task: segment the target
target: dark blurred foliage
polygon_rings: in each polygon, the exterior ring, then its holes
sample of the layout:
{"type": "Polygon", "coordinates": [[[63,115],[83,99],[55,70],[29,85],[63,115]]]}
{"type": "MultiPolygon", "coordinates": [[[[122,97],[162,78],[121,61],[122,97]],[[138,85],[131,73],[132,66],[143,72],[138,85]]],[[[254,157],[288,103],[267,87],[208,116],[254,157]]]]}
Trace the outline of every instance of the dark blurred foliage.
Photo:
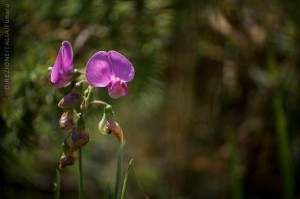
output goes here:
{"type": "MultiPolygon", "coordinates": [[[[9,97],[4,99],[2,92],[0,123],[0,156],[1,198],[54,198],[53,185],[59,158],[62,152],[61,143],[66,135],[59,128],[58,121],[63,111],[56,107],[64,92],[51,87],[47,68],[53,64],[62,41],[67,39],[74,45],[75,67],[82,70],[91,55],[100,50],[116,49],[131,60],[136,70],[136,77],[129,85],[129,96],[112,101],[108,96],[106,89],[96,89],[95,97],[111,103],[116,111],[117,119],[122,126],[127,140],[124,171],[129,159],[134,158],[133,169],[129,176],[126,198],[250,198],[299,198],[300,172],[300,105],[299,85],[300,63],[299,47],[300,35],[300,2],[295,0],[243,0],[204,1],[192,0],[86,0],[46,1],[1,1],[1,58],[3,52],[5,3],[9,3],[10,29],[10,82],[9,97]]],[[[86,198],[102,198],[105,189],[113,184],[118,144],[112,136],[101,135],[96,131],[101,116],[101,108],[94,106],[88,120],[92,140],[84,150],[84,194],[86,198]]],[[[62,198],[77,198],[77,165],[62,170],[62,198]]]]}

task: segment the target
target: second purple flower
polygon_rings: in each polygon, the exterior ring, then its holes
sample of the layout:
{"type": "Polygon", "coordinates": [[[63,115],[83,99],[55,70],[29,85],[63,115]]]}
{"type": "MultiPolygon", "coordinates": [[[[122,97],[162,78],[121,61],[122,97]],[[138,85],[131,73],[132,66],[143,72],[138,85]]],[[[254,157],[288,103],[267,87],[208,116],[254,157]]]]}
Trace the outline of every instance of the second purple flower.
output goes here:
{"type": "Polygon", "coordinates": [[[56,88],[61,88],[65,86],[70,82],[72,77],[73,61],[73,54],[72,47],[70,43],[66,41],[64,41],[61,46],[58,54],[53,67],[49,67],[50,72],[51,70],[50,80],[53,86],[58,87],[56,88]]]}

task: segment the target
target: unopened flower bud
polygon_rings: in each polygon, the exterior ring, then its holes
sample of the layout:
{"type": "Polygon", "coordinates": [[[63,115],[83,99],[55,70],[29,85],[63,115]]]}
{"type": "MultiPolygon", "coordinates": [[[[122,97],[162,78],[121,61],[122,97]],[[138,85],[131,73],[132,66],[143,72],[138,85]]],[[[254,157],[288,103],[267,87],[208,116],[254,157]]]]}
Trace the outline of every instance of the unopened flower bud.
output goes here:
{"type": "Polygon", "coordinates": [[[109,131],[106,125],[107,122],[107,118],[105,112],[102,117],[102,118],[99,123],[98,128],[100,132],[100,133],[104,134],[108,134],[109,132],[109,131]]]}
{"type": "Polygon", "coordinates": [[[75,122],[73,118],[72,113],[69,111],[67,111],[63,113],[59,121],[60,127],[61,128],[65,130],[69,130],[73,128],[75,126],[75,122]]]}
{"type": "Polygon", "coordinates": [[[71,151],[75,151],[80,148],[86,145],[89,141],[89,134],[87,130],[81,131],[77,130],[79,129],[74,128],[71,133],[71,138],[73,143],[72,143],[71,147],[71,151]]]}
{"type": "Polygon", "coordinates": [[[59,107],[64,109],[65,108],[74,108],[79,105],[80,105],[82,100],[82,95],[81,97],[80,93],[75,92],[71,92],[69,93],[61,99],[59,103],[58,104],[59,107]]]}
{"type": "Polygon", "coordinates": [[[73,165],[75,163],[76,159],[76,153],[74,152],[70,154],[63,154],[60,159],[59,164],[59,169],[62,169],[66,167],[67,166],[73,165]]]}
{"type": "Polygon", "coordinates": [[[100,132],[100,133],[105,134],[111,134],[111,133],[116,136],[119,142],[123,142],[123,133],[122,129],[118,123],[113,120],[114,114],[114,113],[113,109],[111,105],[106,105],[102,118],[99,123],[98,128],[100,132]]]}
{"type": "Polygon", "coordinates": [[[123,132],[121,127],[117,122],[113,121],[107,121],[106,126],[108,130],[108,133],[113,133],[111,134],[115,135],[119,142],[123,142],[123,132]]]}
{"type": "Polygon", "coordinates": [[[98,128],[100,132],[100,133],[104,134],[108,134],[109,133],[109,129],[107,127],[107,121],[113,121],[114,113],[113,109],[111,105],[106,105],[102,118],[99,123],[98,128]]]}

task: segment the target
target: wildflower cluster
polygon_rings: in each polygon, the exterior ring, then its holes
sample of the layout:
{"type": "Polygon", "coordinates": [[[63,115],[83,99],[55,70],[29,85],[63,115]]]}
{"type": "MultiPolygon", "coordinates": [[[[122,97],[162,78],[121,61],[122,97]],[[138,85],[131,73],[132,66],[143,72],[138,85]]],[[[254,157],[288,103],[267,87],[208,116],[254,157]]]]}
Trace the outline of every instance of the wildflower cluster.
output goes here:
{"type": "Polygon", "coordinates": [[[107,87],[109,95],[115,99],[128,94],[128,87],[126,83],[130,81],[134,78],[135,71],[133,66],[127,58],[115,51],[111,51],[107,52],[103,51],[99,51],[92,56],[87,63],[85,75],[86,79],[76,82],[76,79],[84,73],[74,68],[73,61],[73,52],[71,44],[65,40],[61,46],[53,67],[49,67],[49,71],[51,72],[50,79],[51,84],[56,88],[71,87],[70,91],[61,99],[58,105],[64,111],[59,121],[60,128],[69,133],[63,144],[63,153],[60,159],[59,166],[60,169],[70,165],[74,164],[77,158],[77,151],[88,143],[90,137],[88,129],[85,124],[88,109],[91,104],[100,104],[104,106],[104,110],[102,118],[99,123],[99,131],[104,134],[114,134],[121,143],[123,140],[123,132],[121,127],[114,119],[114,112],[112,106],[100,100],[94,100],[92,92],[94,87],[107,87]],[[87,88],[82,84],[88,83],[87,88]]]}

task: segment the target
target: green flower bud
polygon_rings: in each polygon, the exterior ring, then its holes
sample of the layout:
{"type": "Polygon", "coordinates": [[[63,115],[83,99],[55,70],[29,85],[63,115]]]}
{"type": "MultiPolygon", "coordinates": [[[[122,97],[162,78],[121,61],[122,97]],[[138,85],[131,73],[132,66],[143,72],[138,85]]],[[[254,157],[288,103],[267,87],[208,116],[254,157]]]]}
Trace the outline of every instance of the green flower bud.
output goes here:
{"type": "Polygon", "coordinates": [[[111,105],[106,105],[102,118],[99,123],[98,128],[101,134],[112,134],[116,136],[119,142],[123,142],[123,132],[121,127],[118,123],[113,120],[114,114],[114,113],[113,109],[111,105]]]}
{"type": "Polygon", "coordinates": [[[102,117],[102,118],[99,123],[98,128],[100,132],[100,133],[104,134],[108,134],[109,132],[109,131],[106,125],[107,121],[107,118],[105,113],[105,111],[102,117]]]}
{"type": "Polygon", "coordinates": [[[108,120],[112,120],[114,116],[114,111],[111,105],[106,105],[104,112],[108,120]]]}
{"type": "Polygon", "coordinates": [[[123,132],[121,126],[116,122],[112,120],[107,120],[107,119],[104,114],[101,121],[99,123],[99,129],[100,133],[105,134],[111,134],[115,135],[119,142],[123,142],[123,132]]]}

